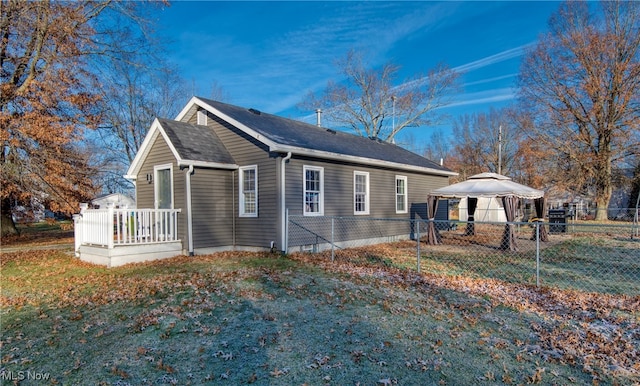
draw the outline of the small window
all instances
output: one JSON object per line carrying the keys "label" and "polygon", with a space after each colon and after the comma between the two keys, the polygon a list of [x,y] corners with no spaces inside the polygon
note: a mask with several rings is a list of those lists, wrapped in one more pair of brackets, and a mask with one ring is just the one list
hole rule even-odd
{"label": "small window", "polygon": [[207,125],[207,114],[206,110],[198,110],[197,113],[197,124],[200,125]]}
{"label": "small window", "polygon": [[396,203],[396,213],[407,213],[408,202],[407,185],[407,176],[396,176],[395,181],[395,185],[396,193],[395,191]]}
{"label": "small window", "polygon": [[324,191],[323,187],[324,183],[323,178],[324,169],[321,167],[305,166],[303,167],[304,189],[304,215],[312,216],[317,215],[319,216],[324,214]]}
{"label": "small window", "polygon": [[257,165],[252,166],[242,167],[241,166],[239,174],[239,215],[243,217],[258,217],[258,195],[257,172]]}
{"label": "small window", "polygon": [[361,214],[369,214],[369,172],[364,172],[354,171],[354,214],[358,215]]}

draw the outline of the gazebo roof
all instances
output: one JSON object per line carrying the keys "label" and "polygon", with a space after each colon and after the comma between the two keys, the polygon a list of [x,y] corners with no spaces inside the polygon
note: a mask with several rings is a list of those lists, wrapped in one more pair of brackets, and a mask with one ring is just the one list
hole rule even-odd
{"label": "gazebo roof", "polygon": [[520,198],[533,199],[539,198],[544,196],[544,192],[512,181],[511,178],[495,173],[487,173],[489,172],[475,175],[462,182],[431,191],[430,195],[445,198],[470,198],[515,196]]}

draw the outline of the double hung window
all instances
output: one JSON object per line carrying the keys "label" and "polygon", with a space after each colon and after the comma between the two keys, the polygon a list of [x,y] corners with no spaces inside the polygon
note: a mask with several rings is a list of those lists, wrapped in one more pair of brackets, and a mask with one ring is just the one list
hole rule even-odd
{"label": "double hung window", "polygon": [[407,213],[408,202],[407,187],[407,176],[396,176],[395,181],[395,186],[396,192],[395,190],[396,204],[396,213]]}
{"label": "double hung window", "polygon": [[365,214],[363,215],[369,214],[369,173],[367,172],[354,171],[354,214],[358,215]]}
{"label": "double hung window", "polygon": [[240,167],[239,178],[239,215],[242,217],[258,217],[258,196],[257,165]]}
{"label": "double hung window", "polygon": [[324,171],[323,167],[305,166],[303,167],[304,189],[304,207],[303,211],[304,215],[312,216],[315,215],[324,215]]}

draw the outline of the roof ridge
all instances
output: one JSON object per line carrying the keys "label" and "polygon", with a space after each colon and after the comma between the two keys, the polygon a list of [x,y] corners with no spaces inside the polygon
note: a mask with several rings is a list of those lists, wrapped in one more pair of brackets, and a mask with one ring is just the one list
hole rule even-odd
{"label": "roof ridge", "polygon": [[412,151],[401,147],[396,144],[376,138],[370,138],[357,135],[340,130],[326,128],[290,118],[277,115],[196,96],[196,99],[241,125],[240,130],[250,130],[255,138],[264,137],[263,141],[276,151],[300,150],[318,157],[327,159],[338,156],[344,156],[345,161],[349,158],[351,162],[362,163],[381,162],[389,167],[416,167],[420,170],[451,175],[457,174],[449,169]]}

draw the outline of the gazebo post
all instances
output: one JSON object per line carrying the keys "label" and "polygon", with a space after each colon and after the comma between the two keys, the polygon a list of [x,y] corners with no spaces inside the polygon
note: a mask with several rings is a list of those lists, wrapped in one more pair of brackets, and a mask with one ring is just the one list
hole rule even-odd
{"label": "gazebo post", "polygon": [[516,209],[517,203],[518,198],[514,195],[503,196],[502,199],[503,205],[507,221],[501,242],[500,247],[501,250],[517,251],[517,246],[513,221],[515,220]]}
{"label": "gazebo post", "polygon": [[435,218],[437,210],[438,202],[438,197],[436,196],[429,195],[427,199],[427,205],[428,203],[427,212],[428,221],[427,224],[427,245],[436,245],[441,244],[441,237],[436,226],[435,222]]}
{"label": "gazebo post", "polygon": [[475,223],[474,225],[475,220],[474,216],[477,205],[478,199],[473,197],[467,197],[467,223],[464,235],[466,236],[475,235]]}
{"label": "gazebo post", "polygon": [[[534,199],[534,206],[535,208],[537,221],[538,223],[534,229],[533,234],[531,239],[535,240],[539,238],[540,241],[547,242],[548,240],[548,234],[543,220],[544,218],[544,210],[546,205],[546,201],[544,196],[539,198]],[[540,231],[536,232],[536,230],[538,227]]]}

